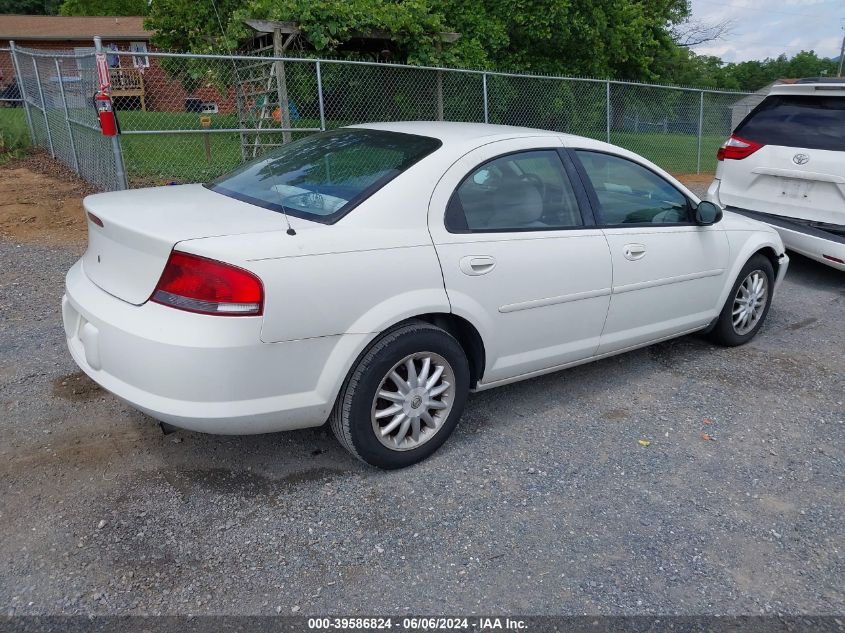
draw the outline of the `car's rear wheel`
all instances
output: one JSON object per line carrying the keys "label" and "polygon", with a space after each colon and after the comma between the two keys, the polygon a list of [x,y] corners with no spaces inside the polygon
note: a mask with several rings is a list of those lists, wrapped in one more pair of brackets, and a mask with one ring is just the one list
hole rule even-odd
{"label": "car's rear wheel", "polygon": [[761,254],[755,254],[744,266],[738,276],[714,328],[710,334],[710,338],[720,344],[728,346],[738,346],[750,341],[761,328],[770,308],[774,284],[774,271],[770,260]]}
{"label": "car's rear wheel", "polygon": [[437,450],[453,431],[461,415],[469,389],[469,367],[465,353],[456,339],[440,328],[421,321],[407,324],[387,332],[366,351],[353,368],[338,397],[331,419],[332,429],[343,446],[359,459],[374,466],[390,469],[406,467],[424,459]]}

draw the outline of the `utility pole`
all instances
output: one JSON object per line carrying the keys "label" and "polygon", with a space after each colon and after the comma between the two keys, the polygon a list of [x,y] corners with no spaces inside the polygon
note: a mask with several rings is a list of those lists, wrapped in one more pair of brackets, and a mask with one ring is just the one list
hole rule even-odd
{"label": "utility pole", "polygon": [[[843,34],[842,46],[840,50],[839,63],[838,68],[837,77],[843,77],[843,62],[845,59],[845,34]],[[843,18],[839,21],[845,22],[845,18]],[[845,31],[845,26],[843,26],[841,30]]]}

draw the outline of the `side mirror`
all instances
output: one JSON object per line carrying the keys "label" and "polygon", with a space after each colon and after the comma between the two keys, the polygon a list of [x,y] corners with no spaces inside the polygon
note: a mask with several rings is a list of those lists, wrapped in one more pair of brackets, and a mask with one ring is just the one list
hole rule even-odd
{"label": "side mirror", "polygon": [[705,200],[699,203],[695,210],[695,221],[698,225],[707,226],[714,224],[720,221],[723,215],[722,210],[719,206],[712,202]]}

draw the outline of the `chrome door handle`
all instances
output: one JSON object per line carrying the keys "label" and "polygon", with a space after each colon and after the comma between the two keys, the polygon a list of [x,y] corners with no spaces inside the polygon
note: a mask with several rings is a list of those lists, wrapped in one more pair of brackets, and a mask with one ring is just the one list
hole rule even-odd
{"label": "chrome door handle", "polygon": [[640,259],[644,257],[646,253],[646,245],[635,243],[625,245],[623,249],[623,253],[625,258],[632,261]]}
{"label": "chrome door handle", "polygon": [[497,261],[492,257],[488,256],[466,256],[461,259],[459,265],[462,272],[467,275],[474,276],[482,275],[488,273],[494,269]]}

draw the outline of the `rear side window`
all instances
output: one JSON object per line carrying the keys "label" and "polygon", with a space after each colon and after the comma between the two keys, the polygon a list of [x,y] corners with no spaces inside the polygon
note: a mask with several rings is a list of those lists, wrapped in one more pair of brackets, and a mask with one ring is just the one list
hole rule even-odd
{"label": "rear side window", "polygon": [[505,155],[480,165],[467,175],[451,197],[446,214],[446,228],[451,232],[489,232],[534,231],[572,228],[584,225],[576,198],[559,156],[554,149],[522,152]]}
{"label": "rear side window", "polygon": [[272,210],[323,223],[333,223],[392,179],[441,146],[438,139],[414,135],[377,130],[346,128],[307,137],[279,148],[206,185],[212,191]]}
{"label": "rear side window", "polygon": [[761,144],[825,150],[845,151],[845,97],[801,95],[770,95],[742,121],[735,131],[736,136]]}

